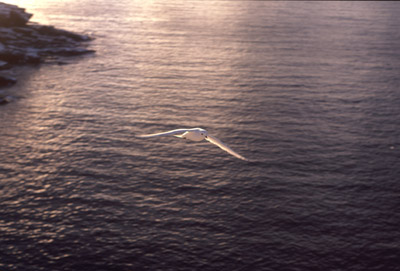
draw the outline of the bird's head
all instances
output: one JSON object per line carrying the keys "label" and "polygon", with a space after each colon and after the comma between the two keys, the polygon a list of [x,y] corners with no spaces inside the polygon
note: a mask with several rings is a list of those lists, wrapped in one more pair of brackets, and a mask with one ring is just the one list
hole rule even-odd
{"label": "bird's head", "polygon": [[203,138],[207,138],[208,134],[206,130],[202,130],[201,129],[200,134]]}

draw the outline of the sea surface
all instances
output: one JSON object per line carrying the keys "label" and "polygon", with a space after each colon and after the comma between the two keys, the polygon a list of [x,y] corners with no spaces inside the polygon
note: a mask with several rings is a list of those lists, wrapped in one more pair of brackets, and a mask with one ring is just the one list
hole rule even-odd
{"label": "sea surface", "polygon": [[[4,1],[17,4],[34,14],[32,21],[90,35],[95,38],[88,45],[96,54],[59,60],[55,59],[36,67],[20,67],[17,72],[18,84],[3,91],[15,97],[13,102],[0,108],[0,271],[61,270],[65,271],[200,270],[272,270],[306,271],[315,270],[388,271],[400,269],[400,2],[368,2],[201,1],[165,0],[144,1],[70,0]],[[254,162],[241,161],[208,142],[189,142],[173,137],[143,139],[135,138],[135,134],[152,133],[187,127],[202,127]]]}

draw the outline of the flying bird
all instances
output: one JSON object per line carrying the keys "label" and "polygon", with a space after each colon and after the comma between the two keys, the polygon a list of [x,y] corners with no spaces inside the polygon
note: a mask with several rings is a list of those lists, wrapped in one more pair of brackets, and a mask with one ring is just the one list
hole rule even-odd
{"label": "flying bird", "polygon": [[194,141],[201,141],[205,139],[211,143],[216,145],[223,150],[236,157],[243,160],[249,161],[248,159],[242,156],[234,151],[220,140],[213,136],[209,135],[207,131],[201,128],[193,128],[189,129],[178,129],[159,133],[142,135],[137,135],[137,137],[142,138],[149,138],[163,136],[171,135],[177,137]]}

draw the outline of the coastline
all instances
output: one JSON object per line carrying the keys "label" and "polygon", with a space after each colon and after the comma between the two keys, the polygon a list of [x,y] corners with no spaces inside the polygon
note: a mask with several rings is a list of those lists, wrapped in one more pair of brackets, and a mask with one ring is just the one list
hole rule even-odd
{"label": "coastline", "polygon": [[49,59],[54,60],[62,57],[77,56],[96,52],[87,48],[88,42],[92,40],[90,36],[75,33],[47,25],[42,25],[28,21],[34,15],[26,12],[25,9],[17,6],[0,2],[0,105],[7,104],[13,100],[12,97],[3,92],[2,89],[7,88],[17,83],[17,79],[12,76],[11,70],[24,65],[30,65],[34,66],[42,63],[46,63]]}

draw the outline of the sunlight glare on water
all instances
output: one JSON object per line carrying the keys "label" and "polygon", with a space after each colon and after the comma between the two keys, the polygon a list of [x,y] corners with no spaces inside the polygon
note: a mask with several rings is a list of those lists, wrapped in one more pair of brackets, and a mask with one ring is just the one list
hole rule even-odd
{"label": "sunlight glare on water", "polygon": [[[400,5],[395,2],[365,1],[356,2],[240,1],[109,1],[70,0],[66,1],[5,1],[17,4],[34,14],[32,21],[91,35],[95,38],[88,45],[96,54],[54,61],[35,67],[19,67],[17,85],[5,90],[15,96],[15,101],[0,108],[0,245],[4,249],[0,255],[0,270],[328,270],[397,270],[399,250],[399,192],[400,108],[399,49]],[[258,162],[250,163],[238,159],[207,142],[191,142],[172,137],[138,139],[135,135],[192,127],[204,128],[242,155]]]}

